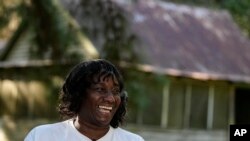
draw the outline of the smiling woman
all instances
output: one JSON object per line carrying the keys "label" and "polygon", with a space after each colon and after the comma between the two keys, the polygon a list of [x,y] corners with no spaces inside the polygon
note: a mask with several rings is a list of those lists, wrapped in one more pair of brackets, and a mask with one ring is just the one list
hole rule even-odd
{"label": "smiling woman", "polygon": [[62,87],[59,99],[60,103],[58,109],[64,121],[52,124],[43,125],[33,128],[23,141],[67,141],[71,140],[76,141],[145,141],[140,136],[118,127],[123,123],[126,110],[127,97],[121,75],[115,66],[106,60],[99,59],[97,60],[85,61],[75,66],[68,75]]}

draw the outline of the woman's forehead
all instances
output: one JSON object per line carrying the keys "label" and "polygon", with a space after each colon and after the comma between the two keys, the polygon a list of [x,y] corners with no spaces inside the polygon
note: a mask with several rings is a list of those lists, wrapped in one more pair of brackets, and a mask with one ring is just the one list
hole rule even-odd
{"label": "woman's forehead", "polygon": [[116,85],[120,85],[119,84],[118,80],[114,74],[110,73],[107,73],[103,74],[95,75],[93,78],[94,83],[102,83],[107,81],[111,81],[109,80],[114,81],[112,82]]}

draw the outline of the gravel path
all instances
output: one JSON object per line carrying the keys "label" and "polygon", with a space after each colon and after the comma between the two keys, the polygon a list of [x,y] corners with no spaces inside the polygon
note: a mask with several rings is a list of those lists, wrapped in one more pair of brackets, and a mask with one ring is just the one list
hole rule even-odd
{"label": "gravel path", "polygon": [[185,131],[169,131],[161,132],[145,131],[141,131],[137,133],[142,136],[145,140],[146,141],[228,141],[228,136],[226,132],[227,131],[192,131],[189,130]]}

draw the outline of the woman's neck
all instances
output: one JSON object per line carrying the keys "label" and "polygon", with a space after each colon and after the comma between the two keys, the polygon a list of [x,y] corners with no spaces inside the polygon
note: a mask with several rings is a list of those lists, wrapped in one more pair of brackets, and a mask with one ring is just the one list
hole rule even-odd
{"label": "woman's neck", "polygon": [[110,127],[109,126],[105,127],[101,127],[97,126],[94,125],[79,119],[78,117],[74,119],[73,123],[76,129],[82,134],[86,136],[93,141],[95,141],[99,139],[105,135],[109,130]]}

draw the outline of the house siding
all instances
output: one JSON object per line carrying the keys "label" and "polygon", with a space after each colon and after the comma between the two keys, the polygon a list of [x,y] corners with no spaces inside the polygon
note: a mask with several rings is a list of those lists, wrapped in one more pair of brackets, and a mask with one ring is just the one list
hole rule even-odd
{"label": "house siding", "polygon": [[[232,113],[231,92],[232,87],[235,85],[226,81],[202,81],[185,78],[180,78],[168,77],[162,76],[166,78],[165,84],[169,83],[169,90],[166,90],[166,85],[160,88],[145,86],[148,92],[147,97],[149,101],[147,105],[143,110],[142,121],[140,124],[149,125],[160,126],[167,129],[183,129],[220,130],[227,130],[230,123],[230,119],[234,118]],[[163,93],[169,91],[166,98]],[[151,114],[155,116],[148,116],[148,113],[153,113]],[[137,121],[130,121],[135,123]],[[160,95],[158,92],[161,90]]]}
{"label": "house siding", "polygon": [[16,44],[14,49],[12,49],[5,61],[21,61],[19,60],[28,61],[30,59],[29,57],[30,52],[29,51],[30,47],[28,47],[32,44],[27,44],[27,40],[29,42],[31,42],[32,36],[31,32],[23,32],[19,39],[18,38],[17,44]]}

